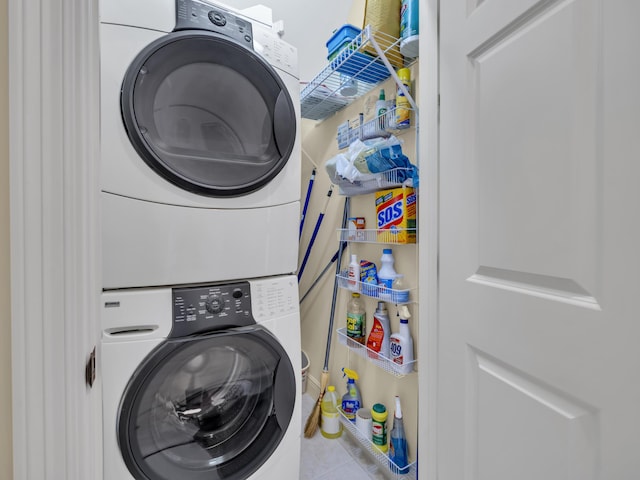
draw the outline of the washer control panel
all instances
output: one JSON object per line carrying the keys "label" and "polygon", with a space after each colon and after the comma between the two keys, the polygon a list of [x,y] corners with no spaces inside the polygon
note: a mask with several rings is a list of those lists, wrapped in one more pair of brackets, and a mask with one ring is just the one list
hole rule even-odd
{"label": "washer control panel", "polygon": [[238,283],[177,288],[172,289],[173,315],[173,324],[170,337],[181,337],[214,330],[255,324],[252,313],[251,290],[248,282],[238,282]]}
{"label": "washer control panel", "polygon": [[253,37],[252,24],[248,21],[241,18],[217,6],[196,0],[178,0],[176,13],[177,17],[175,30],[207,30],[216,32],[231,38],[237,41],[246,47],[253,49]]}

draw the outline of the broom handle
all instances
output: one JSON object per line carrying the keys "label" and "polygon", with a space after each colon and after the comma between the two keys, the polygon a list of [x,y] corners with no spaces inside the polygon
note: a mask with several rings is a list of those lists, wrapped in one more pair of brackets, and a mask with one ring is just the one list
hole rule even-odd
{"label": "broom handle", "polygon": [[[339,247],[338,252],[338,257],[336,263],[336,276],[334,280],[334,285],[333,289],[332,300],[328,330],[327,341],[324,364],[324,370],[328,372],[328,366],[333,328],[336,301],[338,285],[338,275],[340,272],[343,249]],[[346,229],[347,225],[349,213],[350,198],[346,196],[344,206],[342,222],[342,229]]]}

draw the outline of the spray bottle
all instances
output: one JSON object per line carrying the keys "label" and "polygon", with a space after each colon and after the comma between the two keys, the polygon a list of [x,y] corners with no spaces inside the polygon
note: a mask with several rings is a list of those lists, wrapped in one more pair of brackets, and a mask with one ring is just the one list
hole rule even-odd
{"label": "spray bottle", "polygon": [[403,374],[411,373],[413,369],[414,354],[413,353],[413,341],[408,324],[408,320],[411,316],[406,305],[402,305],[399,309],[400,323],[399,332],[395,333],[390,336],[390,351],[391,359],[395,364],[396,370]]}
{"label": "spray bottle", "polygon": [[405,474],[409,473],[408,461],[407,442],[403,422],[400,400],[399,396],[395,396],[395,412],[393,422],[393,426],[389,436],[390,437],[389,446],[389,457],[390,463],[389,465],[392,473],[401,474]]}
{"label": "spray bottle", "polygon": [[385,302],[378,302],[378,307],[374,313],[372,329],[367,340],[367,345],[368,351],[370,357],[376,359],[378,358],[377,352],[389,360],[390,356],[390,322]]}
{"label": "spray bottle", "polygon": [[385,97],[385,93],[384,88],[380,90],[378,101],[377,99],[375,106],[377,121],[377,125],[379,129],[384,130],[386,126],[386,120],[387,105]]}
{"label": "spray bottle", "polygon": [[355,423],[356,413],[362,406],[362,400],[360,392],[355,382],[358,378],[357,373],[353,370],[345,368],[342,369],[344,376],[348,377],[346,388],[348,389],[342,398],[342,410],[344,414],[351,422]]}

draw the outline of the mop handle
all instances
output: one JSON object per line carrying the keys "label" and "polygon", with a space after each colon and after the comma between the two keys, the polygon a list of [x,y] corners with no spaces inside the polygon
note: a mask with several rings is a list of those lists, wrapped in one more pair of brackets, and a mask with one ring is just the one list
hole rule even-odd
{"label": "mop handle", "polygon": [[333,191],[333,183],[328,191],[326,200],[323,208],[319,216],[317,221],[304,257],[301,265],[298,272],[298,282],[302,275],[311,252],[312,247],[314,243],[327,208],[331,196]]}
{"label": "mop handle", "polygon": [[299,236],[300,240],[302,233],[306,214],[309,203],[312,190],[314,183],[316,172],[315,166],[311,174],[308,185],[305,201],[304,203],[300,221]]}
{"label": "mop handle", "polygon": [[[336,276],[334,280],[331,309],[329,323],[325,356],[324,365],[324,370],[328,370],[328,366],[333,329],[338,283],[338,275],[340,272],[343,249],[339,247],[338,252],[338,256],[336,264]],[[345,201],[342,223],[342,229],[346,228],[348,220],[350,199],[346,196]]]}

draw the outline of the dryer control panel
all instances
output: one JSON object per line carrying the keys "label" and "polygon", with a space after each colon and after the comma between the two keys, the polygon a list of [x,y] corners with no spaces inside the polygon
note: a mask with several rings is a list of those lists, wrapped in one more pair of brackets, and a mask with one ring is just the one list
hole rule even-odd
{"label": "dryer control panel", "polygon": [[170,337],[180,337],[227,328],[252,325],[256,323],[252,316],[250,286],[248,282],[238,282],[238,283],[177,288],[172,289],[173,313],[173,325]]}
{"label": "dryer control panel", "polygon": [[252,24],[248,21],[237,16],[217,6],[196,0],[177,0],[177,14],[175,30],[207,30],[219,33],[232,38],[248,48],[253,49],[253,37]]}

